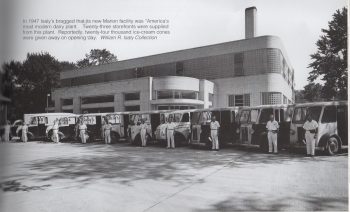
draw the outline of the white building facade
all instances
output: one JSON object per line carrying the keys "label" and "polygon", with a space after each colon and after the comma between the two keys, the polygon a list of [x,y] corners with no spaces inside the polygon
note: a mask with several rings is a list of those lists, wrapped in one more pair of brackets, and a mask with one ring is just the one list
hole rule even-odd
{"label": "white building facade", "polygon": [[181,109],[238,106],[252,106],[268,104],[294,103],[294,72],[281,41],[277,36],[265,36],[255,37],[256,7],[246,8],[246,39],[195,48],[131,59],[103,65],[62,72],[60,76],[62,86],[53,91],[52,96],[54,103],[53,111],[59,111],[79,113],[88,112],[101,112],[150,110]]}

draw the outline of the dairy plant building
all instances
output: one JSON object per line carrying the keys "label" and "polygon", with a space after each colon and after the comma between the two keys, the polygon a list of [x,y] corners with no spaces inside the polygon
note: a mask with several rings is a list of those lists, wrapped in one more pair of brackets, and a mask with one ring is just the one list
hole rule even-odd
{"label": "dairy plant building", "polygon": [[270,104],[281,104],[294,102],[294,71],[289,61],[285,50],[280,39],[275,36],[255,36],[256,30],[256,7],[246,8],[245,15],[245,39],[160,54],[120,61],[108,64],[61,72],[60,77],[61,87],[56,89],[51,93],[54,104],[52,110],[56,111],[80,113],[87,112],[100,112],[177,109],[203,108],[237,106],[252,106]]}

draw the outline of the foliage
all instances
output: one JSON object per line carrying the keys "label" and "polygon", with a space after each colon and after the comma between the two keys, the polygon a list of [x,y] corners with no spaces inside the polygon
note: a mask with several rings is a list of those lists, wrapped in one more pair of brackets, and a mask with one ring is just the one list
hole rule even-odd
{"label": "foliage", "polygon": [[[335,98],[340,99],[347,99],[347,79],[348,75],[347,60],[347,8],[342,8],[341,10],[337,10],[333,15],[333,19],[328,24],[328,29],[322,29],[323,34],[320,37],[316,44],[317,46],[317,52],[311,55],[312,62],[309,66],[312,70],[309,75],[308,79],[311,84],[320,79],[325,83],[321,91],[322,97],[329,99]],[[304,92],[313,91],[307,94],[310,98],[314,89],[310,89]],[[314,84],[306,88],[313,88]]]}
{"label": "foliage", "polygon": [[75,68],[74,64],[67,62],[60,62],[48,53],[29,53],[23,62],[13,61],[2,64],[3,73],[5,73],[9,76],[5,79],[7,85],[12,88],[12,91],[6,95],[12,99],[9,111],[9,118],[14,119],[22,118],[24,113],[36,113],[45,112],[47,94],[60,85],[59,75],[62,70]]}
{"label": "foliage", "polygon": [[99,50],[101,49],[94,49],[90,50],[89,54],[86,54],[84,59],[77,61],[77,66],[78,68],[82,68],[87,67],[94,66],[111,63],[117,61],[117,57],[109,51],[105,49]]}

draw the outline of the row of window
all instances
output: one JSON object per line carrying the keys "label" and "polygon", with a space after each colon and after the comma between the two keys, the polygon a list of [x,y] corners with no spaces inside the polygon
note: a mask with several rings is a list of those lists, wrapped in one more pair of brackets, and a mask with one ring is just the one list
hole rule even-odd
{"label": "row of window", "polygon": [[84,76],[61,80],[61,86],[64,87],[75,86],[106,82],[152,76],[170,76],[172,75],[193,77],[203,79],[210,79],[230,77],[268,73],[281,73],[289,84],[293,86],[294,80],[294,74],[291,68],[287,64],[282,53],[279,49],[259,49],[237,53],[233,53],[222,55],[191,59],[192,60],[179,61],[175,63],[159,64],[158,65],[135,68]]}
{"label": "row of window", "polygon": [[183,110],[192,109],[196,109],[196,107],[195,106],[183,105],[158,105],[157,108],[157,110]]}
{"label": "row of window", "polygon": [[[293,102],[286,97],[286,96],[279,92],[262,92],[261,95],[261,104],[264,105],[269,105],[282,104],[282,95],[283,97],[283,104],[290,104]],[[229,95],[228,98],[228,105],[229,107],[238,106],[250,106],[250,94],[244,94],[240,95]]]}
{"label": "row of window", "polygon": [[168,90],[165,90],[161,91],[155,91],[154,99],[193,99],[197,100],[198,98],[198,92],[192,91],[186,91]]}

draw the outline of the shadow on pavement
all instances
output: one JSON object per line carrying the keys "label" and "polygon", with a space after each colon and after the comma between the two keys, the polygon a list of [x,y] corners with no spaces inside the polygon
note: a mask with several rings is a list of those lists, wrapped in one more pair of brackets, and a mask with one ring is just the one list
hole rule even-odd
{"label": "shadow on pavement", "polygon": [[[194,210],[198,212],[211,211],[279,211],[290,210],[290,207],[297,208],[303,208],[300,210],[307,211],[337,211],[342,210],[346,211],[348,202],[347,198],[335,199],[337,198],[325,197],[304,196],[297,198],[283,198],[270,200],[268,199],[258,199],[255,197],[251,197],[241,198],[238,193],[237,196],[221,201],[212,205],[211,208]],[[297,206],[301,203],[302,205]]]}
{"label": "shadow on pavement", "polygon": [[[98,180],[104,179],[128,185],[138,180],[143,180],[147,179],[159,181],[170,181],[179,185],[186,183],[198,183],[203,182],[203,174],[222,168],[227,167],[240,168],[248,165],[285,164],[292,162],[314,162],[326,160],[328,157],[305,158],[299,154],[282,153],[278,155],[274,155],[264,154],[253,148],[239,149],[234,151],[227,149],[216,152],[190,149],[186,147],[169,150],[163,148],[149,147],[144,148],[131,146],[124,144],[111,145],[91,144],[87,145],[81,144],[59,144],[62,145],[70,145],[69,148],[83,148],[84,154],[73,155],[61,157],[51,157],[48,159],[38,160],[27,162],[23,165],[24,169],[29,169],[26,173],[22,172],[8,177],[9,179],[1,184],[4,191],[14,191],[11,189],[4,189],[8,185],[12,185],[7,181],[26,178],[35,181],[39,183],[52,182],[52,180],[69,180],[73,181],[80,186],[91,184]],[[12,181],[13,187],[21,188],[20,182]]]}

